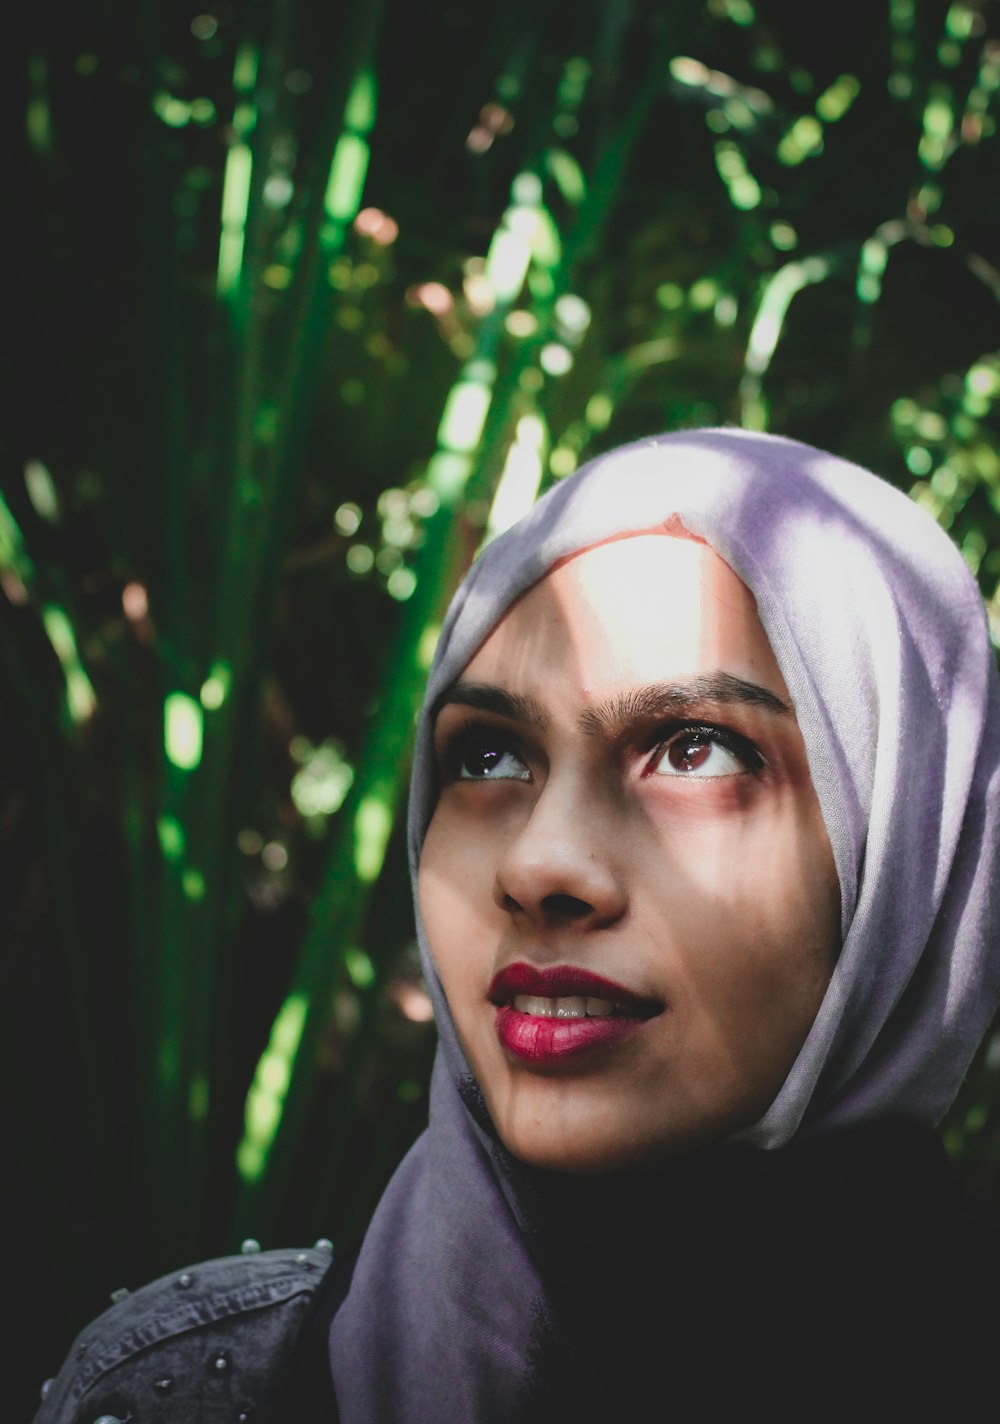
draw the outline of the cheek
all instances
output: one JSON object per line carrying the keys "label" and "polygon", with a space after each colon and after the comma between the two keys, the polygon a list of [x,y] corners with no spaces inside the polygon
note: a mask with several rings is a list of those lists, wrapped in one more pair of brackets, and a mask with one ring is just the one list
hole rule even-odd
{"label": "cheek", "polygon": [[455,997],[454,989],[472,975],[476,966],[473,950],[477,942],[476,926],[492,903],[488,890],[488,870],[482,858],[470,854],[468,836],[455,834],[449,818],[434,815],[426,836],[419,865],[417,886],[421,918],[435,965],[450,1001]]}
{"label": "cheek", "polygon": [[806,792],[794,800],[785,819],[786,829],[781,857],[775,864],[771,877],[774,892],[788,920],[812,928],[814,937],[825,945],[827,966],[831,972],[840,949],[841,904],[839,883],[832,849],[816,796],[810,783]]}
{"label": "cheek", "polygon": [[748,917],[749,922],[779,932],[783,924],[791,930],[807,924],[839,924],[839,887],[831,848],[817,801],[810,786],[789,788],[764,806],[756,805],[745,815],[737,814],[704,826],[690,843],[686,865],[693,884],[706,900],[729,905],[733,913]]}
{"label": "cheek", "polygon": [[[792,1001],[817,1007],[839,953],[839,886],[829,843],[815,797],[800,794],[778,797],[767,813],[759,806],[750,814],[688,827],[688,835],[673,838],[669,860],[660,853],[646,859],[647,884],[656,885],[657,918],[685,961],[681,971],[691,992],[706,1003],[713,997],[728,1010],[742,1002]],[[656,923],[649,921],[651,937],[656,937]]]}
{"label": "cheek", "polygon": [[488,872],[483,857],[469,853],[469,837],[454,838],[444,818],[428,830],[419,866],[417,888],[421,919],[426,938],[459,1040],[475,1076],[486,1090],[490,1082],[489,1055],[495,1044],[485,1032],[492,1019],[484,1013],[484,986],[493,972],[488,946],[496,939],[490,932],[494,909]]}

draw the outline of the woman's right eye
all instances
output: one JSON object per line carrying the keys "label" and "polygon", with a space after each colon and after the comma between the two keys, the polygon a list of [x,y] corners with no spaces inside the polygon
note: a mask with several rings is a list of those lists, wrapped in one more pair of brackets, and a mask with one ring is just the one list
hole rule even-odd
{"label": "woman's right eye", "polygon": [[447,750],[444,762],[453,780],[460,781],[478,781],[530,780],[530,772],[514,743],[501,734],[474,733],[461,736]]}

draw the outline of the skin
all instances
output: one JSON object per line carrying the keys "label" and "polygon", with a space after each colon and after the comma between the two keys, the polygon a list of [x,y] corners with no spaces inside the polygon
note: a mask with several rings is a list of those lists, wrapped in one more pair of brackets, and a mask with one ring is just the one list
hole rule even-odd
{"label": "skin", "polygon": [[[558,565],[510,609],[475,655],[434,724],[440,788],[418,870],[420,911],[456,1027],[502,1142],[526,1163],[572,1172],[594,1172],[658,1161],[725,1137],[757,1120],[772,1102],[809,1032],[839,952],[839,893],[833,858],[790,698],[750,592],[722,559],[700,540],[645,533],[591,547]],[[503,1047],[488,991],[495,974],[514,963],[585,968],[656,1004],[659,1011],[629,1038],[556,1064],[529,1064]],[[633,695],[667,683],[672,697],[658,699]],[[745,683],[763,694],[747,702]]]}

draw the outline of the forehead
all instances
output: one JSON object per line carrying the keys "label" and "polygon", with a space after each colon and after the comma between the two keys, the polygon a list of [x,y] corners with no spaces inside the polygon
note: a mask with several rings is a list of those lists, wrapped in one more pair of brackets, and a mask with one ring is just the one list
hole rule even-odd
{"label": "forehead", "polygon": [[557,672],[571,670],[578,693],[597,696],[614,687],[719,669],[787,695],[784,683],[758,614],[752,593],[718,554],[702,541],[666,533],[643,533],[590,547],[559,563],[508,610],[467,666],[466,675],[541,694]]}

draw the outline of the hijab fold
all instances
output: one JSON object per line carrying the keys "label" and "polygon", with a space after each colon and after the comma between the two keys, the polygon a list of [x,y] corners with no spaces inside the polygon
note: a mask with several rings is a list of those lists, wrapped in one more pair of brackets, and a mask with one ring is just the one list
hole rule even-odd
{"label": "hijab fold", "polygon": [[[704,430],[644,440],[600,457],[549,492],[525,518],[486,548],[454,598],[440,638],[417,735],[408,843],[414,880],[434,797],[430,710],[509,607],[559,560],[615,536],[677,524],[708,543],[749,587],[792,698],[837,868],[841,894],[843,946],[831,983],[802,1050],[768,1112],[739,1136],[740,1160],[892,1121],[931,1126],[946,1112],[1000,998],[1000,687],[980,594],[958,551],[928,515],[898,491],[857,466],[791,440],[734,430]],[[546,1201],[580,1193],[554,1173],[539,1196],[496,1138],[453,1025],[418,913],[418,934],[440,1038],[431,1091],[429,1127],[398,1169],[375,1213],[330,1339],[332,1373],[344,1424],[390,1419],[405,1424],[517,1419],[545,1392],[538,1352],[558,1347],[560,1329],[545,1266]],[[671,1190],[669,1168],[634,1179],[618,1173],[612,1190],[654,1201]]]}

